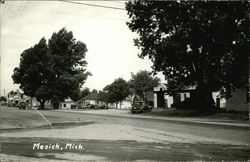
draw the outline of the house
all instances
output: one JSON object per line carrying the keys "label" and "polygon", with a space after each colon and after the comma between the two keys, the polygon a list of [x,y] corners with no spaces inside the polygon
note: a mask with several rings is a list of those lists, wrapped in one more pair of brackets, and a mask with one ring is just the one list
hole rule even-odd
{"label": "house", "polygon": [[[114,103],[107,103],[105,100],[105,95],[102,95],[106,92],[100,92],[98,93],[91,93],[78,101],[77,102],[78,107],[83,108],[88,106],[89,105],[95,105],[99,107],[100,107],[104,106],[110,108],[116,108],[116,104]],[[132,103],[131,96],[128,96],[127,98],[117,105],[117,108],[120,109],[130,109]]]}
{"label": "house", "polygon": [[115,108],[120,109],[130,109],[132,104],[131,96],[127,96],[129,97],[125,97],[127,98],[125,99],[121,102],[117,104],[119,105],[116,105],[116,103],[108,103],[106,104],[108,108],[117,109]]}
{"label": "house", "polygon": [[72,99],[68,98],[63,101],[65,102],[61,102],[59,105],[59,109],[72,109],[76,107],[75,103]]}
{"label": "house", "polygon": [[167,89],[165,85],[164,84],[160,84],[156,87],[154,87],[154,108],[166,108],[167,106],[169,109],[174,102],[173,101],[173,96],[168,95],[166,92]]}
{"label": "house", "polygon": [[[216,106],[220,108],[224,108],[228,110],[248,111],[249,105],[249,90],[243,89],[237,89],[236,91],[232,93],[232,97],[228,99],[226,99],[223,97],[221,97],[220,92],[212,92],[212,96]],[[166,91],[167,91],[165,84],[161,84],[154,88],[154,108],[171,108],[172,104],[181,102],[185,100],[191,96],[195,89],[195,87],[186,88],[185,90],[177,91],[176,95],[174,96],[168,95]]]}
{"label": "house", "polygon": [[103,105],[106,103],[99,101],[101,102],[98,102],[98,93],[93,93],[93,92],[88,95],[84,97],[78,101],[77,100],[77,105],[81,108],[83,108],[89,105],[98,105],[98,103],[101,103],[99,104]]}

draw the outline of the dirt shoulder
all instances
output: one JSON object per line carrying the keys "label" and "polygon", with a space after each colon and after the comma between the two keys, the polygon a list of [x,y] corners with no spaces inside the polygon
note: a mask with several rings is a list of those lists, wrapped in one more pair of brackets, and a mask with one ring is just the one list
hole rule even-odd
{"label": "dirt shoulder", "polygon": [[[104,115],[113,116],[126,117],[137,118],[148,119],[165,120],[170,121],[183,122],[201,124],[205,124],[222,125],[226,126],[245,127],[250,127],[250,123],[249,120],[240,120],[232,119],[216,114],[208,116],[187,117],[185,117],[178,115],[168,115],[168,110],[161,109],[153,110],[155,111],[149,113],[135,114],[131,114],[129,110],[113,109],[109,109],[105,110],[53,110],[56,111],[64,112],[81,113],[99,115]],[[230,115],[231,117],[235,114],[231,113]]]}

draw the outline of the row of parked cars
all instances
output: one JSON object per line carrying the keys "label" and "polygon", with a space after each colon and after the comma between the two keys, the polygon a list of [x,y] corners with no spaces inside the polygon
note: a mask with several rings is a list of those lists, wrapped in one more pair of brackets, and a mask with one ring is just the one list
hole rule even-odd
{"label": "row of parked cars", "polygon": [[[135,101],[131,106],[130,110],[132,114],[136,113],[151,112],[153,107],[147,102],[145,101]],[[83,107],[77,107],[77,109],[107,109],[109,108],[105,105],[100,106],[91,104],[89,104]]]}
{"label": "row of parked cars", "polygon": [[1,106],[16,107],[20,109],[24,109],[28,108],[29,105],[25,102],[9,102],[1,101]]}
{"label": "row of parked cars", "polygon": [[109,108],[105,105],[99,106],[97,105],[89,104],[83,107],[77,107],[77,109],[107,109]]}

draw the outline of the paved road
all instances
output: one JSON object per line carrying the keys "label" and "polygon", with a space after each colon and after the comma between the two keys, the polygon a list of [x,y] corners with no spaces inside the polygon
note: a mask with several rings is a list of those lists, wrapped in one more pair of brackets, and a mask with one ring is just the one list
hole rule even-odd
{"label": "paved road", "polygon": [[[187,122],[172,121],[150,118],[146,119],[144,118],[115,116],[115,115],[110,116],[99,114],[90,114],[60,111],[40,111],[46,118],[46,119],[52,123],[53,130],[49,125],[45,119],[35,110],[22,110],[6,108],[0,108],[1,118],[1,156],[2,160],[10,159],[37,160],[46,160],[50,159],[65,160],[142,160],[236,160],[250,160],[250,147],[249,128],[245,127],[231,127],[219,125],[210,125],[199,123],[194,124]],[[45,145],[53,145],[57,143],[64,148],[67,143],[77,146],[82,144],[85,149],[64,149],[60,150],[54,149],[49,149],[45,150],[37,149],[33,150],[34,143],[39,143]]]}

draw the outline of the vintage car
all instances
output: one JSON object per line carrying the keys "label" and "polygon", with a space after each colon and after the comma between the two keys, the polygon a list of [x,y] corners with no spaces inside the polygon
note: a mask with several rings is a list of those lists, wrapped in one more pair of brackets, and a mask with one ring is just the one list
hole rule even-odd
{"label": "vintage car", "polygon": [[84,109],[97,109],[97,105],[91,104],[89,104],[85,106]]}
{"label": "vintage car", "polygon": [[27,103],[25,102],[21,102],[18,104],[18,108],[21,109],[26,109],[27,107]]}
{"label": "vintage car", "polygon": [[135,113],[139,113],[148,112],[152,111],[152,106],[151,106],[145,101],[135,101],[132,105],[131,110],[130,110],[132,114]]}

